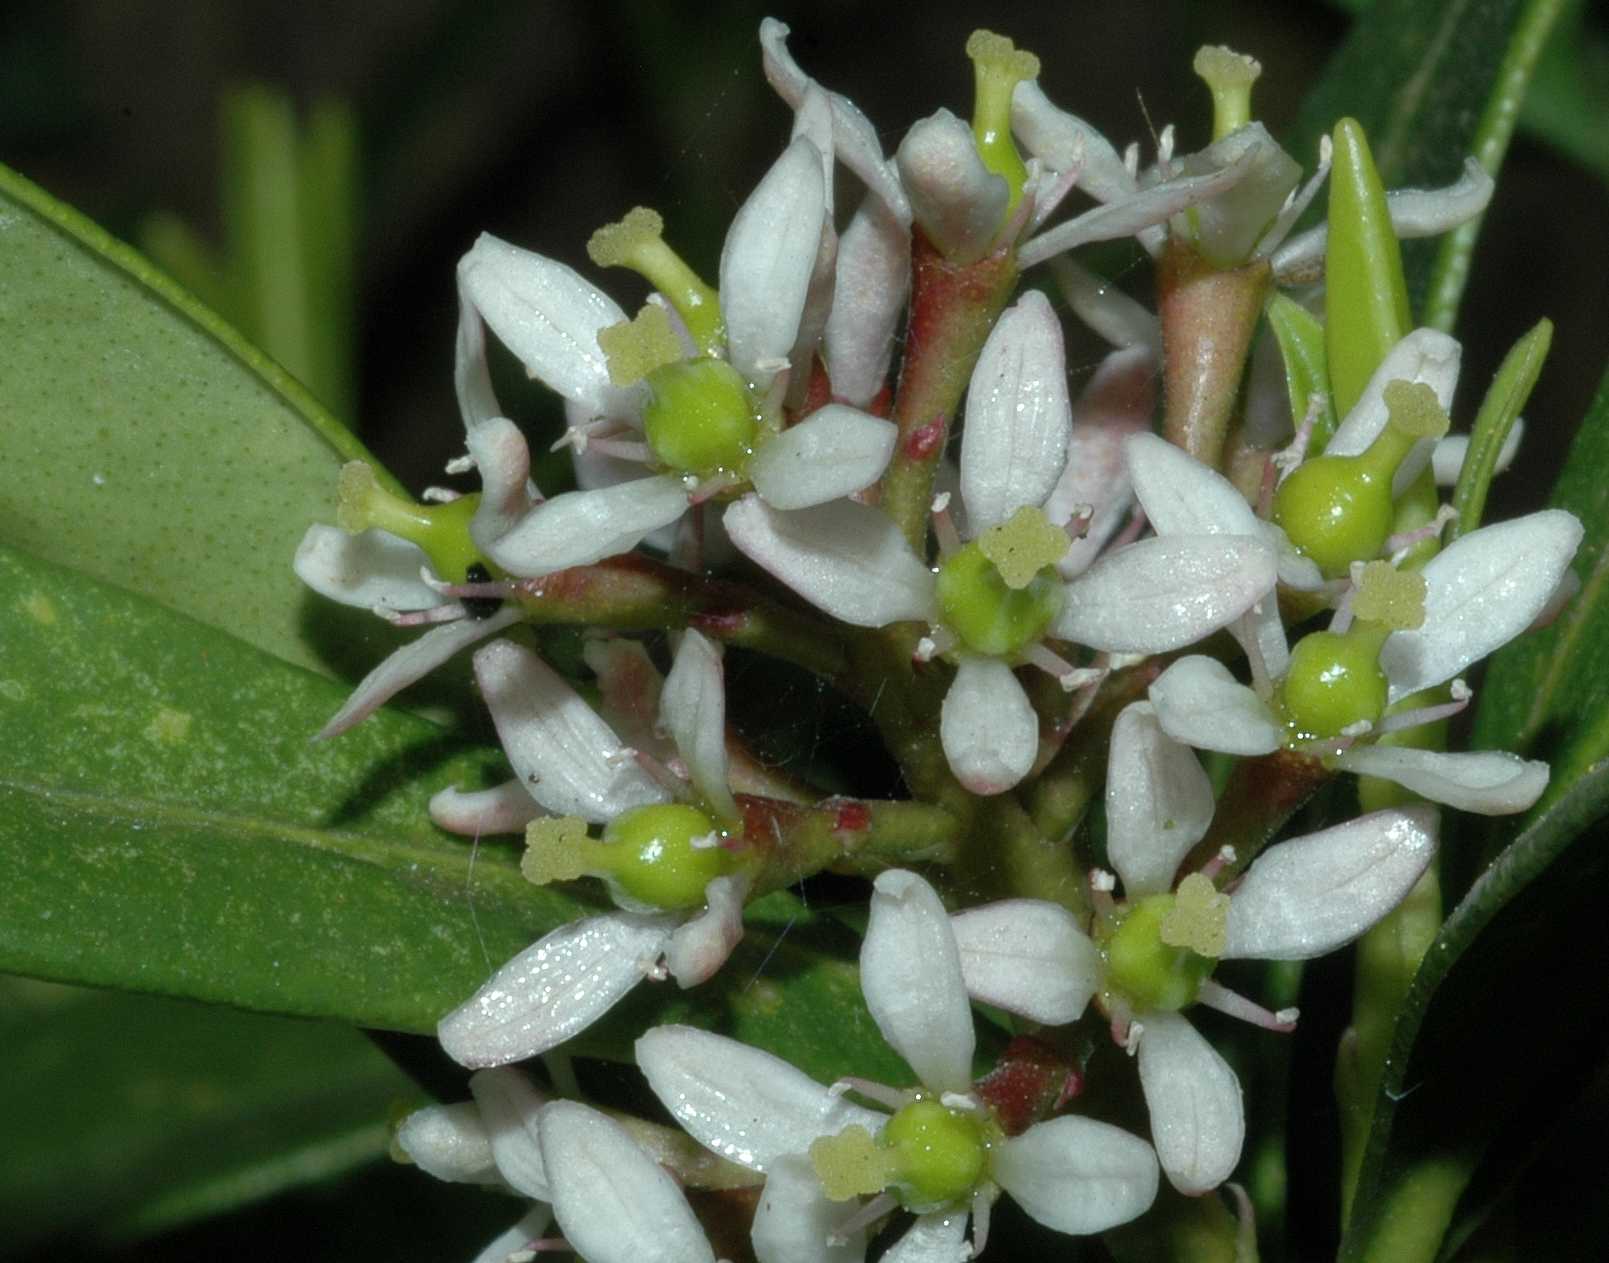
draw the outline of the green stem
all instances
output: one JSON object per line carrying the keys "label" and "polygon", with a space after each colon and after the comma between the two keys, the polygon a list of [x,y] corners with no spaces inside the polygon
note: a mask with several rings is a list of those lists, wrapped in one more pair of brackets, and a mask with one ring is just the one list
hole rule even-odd
{"label": "green stem", "polygon": [[950,426],[981,349],[1011,293],[1018,276],[1014,255],[1006,248],[974,262],[959,265],[947,259],[918,230],[913,234],[912,293],[906,347],[892,416],[900,428],[894,454],[882,483],[881,504],[919,556],[925,556],[934,475],[949,437]]}
{"label": "green stem", "polygon": [[[1473,139],[1473,155],[1494,179],[1498,175],[1535,68],[1566,0],[1529,0],[1509,43],[1484,112]],[[1483,220],[1484,214],[1463,224],[1444,237],[1439,248],[1424,305],[1423,323],[1444,332],[1452,331],[1469,272],[1474,245]]]}
{"label": "green stem", "polygon": [[954,861],[960,836],[960,823],[951,813],[926,803],[900,800],[831,799],[809,807],[778,800],[740,795],[738,801],[744,823],[744,834],[767,852],[766,866],[756,886],[759,894],[795,884],[800,878],[825,869],[870,876],[889,868],[919,863],[948,863]]}

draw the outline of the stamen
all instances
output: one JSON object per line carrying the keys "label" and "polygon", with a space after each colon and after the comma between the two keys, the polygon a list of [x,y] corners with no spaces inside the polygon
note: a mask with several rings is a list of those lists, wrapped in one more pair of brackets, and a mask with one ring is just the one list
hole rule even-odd
{"label": "stamen", "polygon": [[1023,651],[1022,656],[1028,663],[1039,668],[1056,679],[1064,692],[1070,693],[1077,689],[1103,680],[1107,673],[1103,668],[1078,668],[1050,649],[1042,642],[1035,642]]}
{"label": "stamen", "polygon": [[700,505],[725,491],[742,484],[744,480],[740,475],[730,472],[722,472],[703,479],[694,479],[689,498],[689,505]]}
{"label": "stamen", "polygon": [[1210,881],[1215,881],[1219,873],[1227,866],[1234,864],[1237,858],[1237,853],[1234,847],[1230,845],[1225,845],[1203,865],[1199,872]]}
{"label": "stamen", "polygon": [[1285,240],[1294,224],[1302,217],[1329,174],[1333,159],[1333,141],[1327,133],[1320,140],[1318,165],[1313,175],[1300,191],[1294,189],[1274,222],[1259,239],[1254,258],[1259,259],[1267,258]]}
{"label": "stamen", "polygon": [[462,493],[449,488],[434,486],[428,486],[420,493],[420,499],[427,503],[449,503],[460,498]]}
{"label": "stamen", "polygon": [[1439,721],[1457,715],[1467,708],[1473,695],[1472,691],[1462,679],[1455,679],[1450,686],[1451,701],[1418,708],[1388,716],[1379,725],[1379,733],[1384,734]]}
{"label": "stamen", "polygon": [[467,616],[467,610],[463,604],[452,603],[422,610],[402,612],[395,611],[383,606],[374,606],[372,612],[393,626],[399,628],[439,624],[457,621]]}
{"label": "stamen", "polygon": [[981,1256],[986,1246],[990,1229],[992,1206],[997,1193],[986,1185],[974,1191],[972,1199],[972,1229],[971,1258],[977,1258]]}
{"label": "stamen", "polygon": [[654,457],[648,443],[610,438],[592,438],[585,445],[600,454],[622,460],[645,465],[651,462]]}
{"label": "stamen", "polygon": [[896,1112],[910,1102],[906,1091],[881,1084],[876,1081],[853,1076],[837,1079],[830,1089],[836,1097],[852,1091],[868,1100]]}
{"label": "stamen", "polygon": [[981,1113],[983,1108],[981,1102],[970,1093],[943,1092],[940,1097],[940,1104],[947,1109],[973,1113]]}
{"label": "stamen", "polygon": [[914,661],[921,663],[929,662],[935,657],[949,652],[954,649],[959,640],[949,629],[939,625],[930,627],[929,634],[920,638],[912,655]]}
{"label": "stamen", "polygon": [[830,1247],[842,1247],[856,1234],[869,1227],[898,1206],[897,1198],[892,1193],[884,1192],[875,1197],[854,1214],[837,1225],[828,1237],[827,1242]]}
{"label": "stamen", "polygon": [[1278,1033],[1288,1033],[1294,1030],[1299,1014],[1296,1008],[1288,1008],[1274,1012],[1224,987],[1210,978],[1202,982],[1197,998],[1202,1003],[1229,1016]]}
{"label": "stamen", "polygon": [[1458,512],[1452,505],[1444,505],[1439,508],[1435,517],[1432,521],[1416,529],[1391,535],[1386,541],[1385,548],[1390,556],[1393,565],[1400,565],[1414,548],[1425,541],[1438,538],[1447,524],[1457,520]]}
{"label": "stamen", "polygon": [[[1237,638],[1246,652],[1254,691],[1263,700],[1267,702],[1277,690],[1257,633],[1256,620],[1262,612],[1262,601],[1258,601],[1239,621]],[[1277,600],[1275,593],[1269,593],[1262,600]]]}
{"label": "stamen", "polygon": [[449,475],[461,475],[473,471],[476,467],[476,462],[473,456],[467,453],[448,460],[443,470]]}
{"label": "stamen", "polygon": [[947,558],[961,549],[963,545],[949,509],[951,498],[948,492],[942,492],[934,496],[931,506],[932,523],[941,558]]}

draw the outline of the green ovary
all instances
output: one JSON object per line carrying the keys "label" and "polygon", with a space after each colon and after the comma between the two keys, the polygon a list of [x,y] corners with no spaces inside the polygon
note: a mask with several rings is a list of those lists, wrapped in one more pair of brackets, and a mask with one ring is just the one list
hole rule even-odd
{"label": "green ovary", "polygon": [[896,1193],[908,1208],[922,1213],[968,1196],[984,1176],[989,1139],[986,1121],[973,1113],[947,1108],[933,1099],[921,1099],[903,1107],[890,1120],[880,1135],[880,1144],[891,1151]]}
{"label": "green ovary", "polygon": [[1322,456],[1305,462],[1281,485],[1274,499],[1273,516],[1297,548],[1314,561],[1328,578],[1344,577],[1353,561],[1376,558],[1390,533],[1394,515],[1391,493],[1392,471],[1378,472],[1355,457]]}
{"label": "green ovary", "polygon": [[703,812],[682,804],[640,806],[617,817],[603,831],[604,853],[609,856],[608,875],[623,893],[643,904],[667,910],[683,910],[701,907],[705,901],[705,888],[712,879],[732,873],[738,867],[739,859],[719,843],[717,826]]}
{"label": "green ovary", "polygon": [[1385,630],[1361,626],[1351,633],[1315,632],[1301,639],[1293,649],[1290,665],[1280,688],[1280,699],[1291,728],[1302,739],[1335,737],[1359,722],[1378,723],[1388,701],[1389,684],[1377,661]]}
{"label": "green ovary", "polygon": [[647,440],[656,457],[673,470],[706,476],[722,470],[741,471],[751,453],[759,424],[742,377],[727,362],[708,357],[661,366],[646,376],[651,398],[642,414]]}
{"label": "green ovary", "polygon": [[1105,944],[1107,964],[1107,987],[1137,1011],[1178,1011],[1194,1001],[1201,986],[1216,965],[1215,960],[1183,947],[1170,946],[1162,940],[1163,924],[1174,907],[1175,897],[1166,893],[1139,898]]}
{"label": "green ovary", "polygon": [[937,595],[943,623],[955,633],[965,647],[977,653],[998,656],[1014,656],[1043,635],[1061,609],[1065,590],[1054,568],[1046,565],[1020,590],[1009,587],[993,563],[985,555],[976,540],[945,559],[937,575]]}

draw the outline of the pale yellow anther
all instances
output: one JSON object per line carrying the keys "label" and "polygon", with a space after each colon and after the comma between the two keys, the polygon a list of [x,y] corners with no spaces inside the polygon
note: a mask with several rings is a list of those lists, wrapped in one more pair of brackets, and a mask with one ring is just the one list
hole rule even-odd
{"label": "pale yellow anther", "polygon": [[853,1125],[833,1136],[819,1137],[809,1145],[808,1156],[825,1194],[831,1201],[847,1201],[859,1196],[874,1195],[884,1190],[894,1177],[892,1152],[879,1146],[865,1127]]}
{"label": "pale yellow anther", "polygon": [[1238,53],[1225,46],[1205,46],[1198,50],[1193,63],[1194,72],[1209,86],[1214,102],[1214,120],[1213,139],[1218,140],[1250,122],[1251,116],[1251,88],[1262,72],[1261,64],[1250,56]]}
{"label": "pale yellow anther", "polygon": [[1017,81],[1036,78],[1040,71],[1040,62],[1037,56],[1024,49],[1018,49],[1009,37],[978,28],[969,37],[965,46],[966,55],[974,62],[979,72],[986,72],[1009,78],[1014,86]]}
{"label": "pale yellow anther", "polygon": [[1023,506],[1006,522],[987,529],[978,539],[980,550],[995,567],[1008,587],[1017,590],[1025,588],[1044,567],[1052,565],[1064,556],[1071,544],[1066,532],[1052,524],[1041,509],[1033,506]]}
{"label": "pale yellow anther", "polygon": [[1384,386],[1383,398],[1388,410],[1390,426],[1413,439],[1438,439],[1446,434],[1450,424],[1450,420],[1438,401],[1433,389],[1427,383],[1396,380]]}
{"label": "pale yellow anther", "polygon": [[592,866],[588,862],[596,845],[588,836],[586,823],[576,816],[540,818],[529,823],[526,830],[527,849],[522,857],[520,866],[522,875],[534,885],[543,886],[553,882],[573,880],[590,874]]}
{"label": "pale yellow anther", "polygon": [[651,303],[644,305],[635,319],[621,322],[598,331],[597,341],[605,356],[611,383],[618,387],[626,387],[642,380],[659,367],[679,361],[682,357],[682,348],[666,311],[660,306]]}
{"label": "pale yellow anther", "polygon": [[649,208],[639,206],[631,210],[619,221],[596,230],[588,241],[587,252],[593,263],[600,267],[620,266],[639,267],[645,250],[652,250],[662,245],[663,220],[659,213]]}
{"label": "pale yellow anther", "polygon": [[1191,873],[1181,882],[1171,907],[1162,920],[1159,931],[1160,941],[1169,946],[1188,949],[1201,956],[1215,959],[1221,956],[1227,944],[1227,921],[1230,901],[1229,896],[1218,891],[1211,880],[1200,873]]}
{"label": "pale yellow anther", "polygon": [[1399,571],[1385,560],[1375,560],[1364,566],[1358,578],[1352,606],[1353,615],[1361,621],[1372,622],[1394,630],[1413,630],[1423,626],[1427,583],[1423,574],[1413,571]]}

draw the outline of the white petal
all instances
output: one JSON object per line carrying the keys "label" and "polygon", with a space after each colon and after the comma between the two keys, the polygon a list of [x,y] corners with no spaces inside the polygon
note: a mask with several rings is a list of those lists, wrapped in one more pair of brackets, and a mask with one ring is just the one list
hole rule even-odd
{"label": "white petal", "polygon": [[549,1184],[543,1165],[536,1118],[544,1100],[519,1070],[507,1067],[479,1071],[470,1077],[469,1087],[486,1123],[490,1145],[497,1168],[508,1185],[523,1195],[539,1201],[549,1200]]}
{"label": "white petal", "polygon": [[532,1243],[543,1238],[552,1217],[550,1208],[543,1203],[533,1208],[512,1227],[492,1240],[470,1263],[509,1263],[517,1255],[522,1255]]}
{"label": "white petal", "polygon": [[[1463,173],[1453,184],[1437,190],[1396,190],[1387,192],[1387,204],[1393,230],[1399,238],[1425,237],[1447,231],[1473,218],[1484,210],[1494,190],[1494,182],[1475,158],[1466,158]],[[1281,282],[1322,280],[1328,227],[1325,223],[1290,240],[1273,255],[1274,271]]]}
{"label": "white petal", "polygon": [[626,393],[610,384],[606,359],[596,340],[598,332],[627,318],[615,302],[567,266],[483,233],[458,265],[459,292],[473,303],[496,335],[524,365],[528,373],[567,398],[584,403],[597,414],[610,415],[627,409],[620,397]]}
{"label": "white petal", "polygon": [[1202,150],[1178,160],[1174,166],[1183,175],[1203,174],[1244,163],[1250,170],[1228,191],[1195,205],[1184,226],[1203,256],[1223,266],[1232,266],[1250,258],[1261,237],[1274,223],[1282,207],[1301,181],[1301,166],[1273,140],[1261,123],[1253,122],[1236,129]]}
{"label": "white petal", "polygon": [[1245,1128],[1241,1088],[1231,1067],[1179,1014],[1158,1012],[1142,1015],[1138,1054],[1138,1070],[1151,1121],[1152,1139],[1163,1171],[1176,1189],[1187,1195],[1198,1195],[1218,1186],[1234,1171],[1243,1145]]}
{"label": "white petal", "polygon": [[861,1263],[865,1256],[866,1240],[865,1231],[854,1232],[842,1245],[828,1245],[828,1239],[851,1211],[844,1204],[828,1201],[810,1163],[803,1157],[791,1155],[780,1158],[769,1172],[752,1225],[751,1239],[758,1263]]}
{"label": "white petal", "polygon": [[319,738],[333,737],[358,724],[400,691],[419,680],[465,648],[512,625],[519,619],[519,608],[509,605],[485,619],[465,618],[433,627],[386,657],[359,683],[343,705],[318,733]]}
{"label": "white petal", "polygon": [[1024,268],[1081,245],[1133,235],[1199,203],[1226,192],[1252,171],[1248,154],[1239,161],[1212,173],[1168,180],[1096,208],[1040,234],[1018,251],[1019,264]]}
{"label": "white petal", "polygon": [[899,318],[904,309],[909,290],[911,238],[908,226],[901,223],[875,194],[868,194],[839,239],[833,301],[823,336],[822,351],[835,397],[857,406],[866,406],[880,393],[887,380]]}
{"label": "white petal", "polygon": [[1149,426],[1156,402],[1157,360],[1149,346],[1135,346],[1111,352],[1103,360],[1073,405],[1073,422],[1066,467],[1043,507],[1051,521],[1062,525],[1087,505],[1095,510],[1083,537],[1074,541],[1057,566],[1063,577],[1073,578],[1089,567],[1126,519],[1134,497],[1123,445],[1129,435]]}
{"label": "white petal", "polygon": [[546,814],[528,793],[519,779],[515,778],[489,789],[464,792],[452,785],[432,796],[428,807],[431,818],[439,827],[464,836],[479,837],[489,835],[520,833],[530,821]]}
{"label": "white petal", "polygon": [[901,182],[910,200],[913,213],[927,236],[946,257],[967,261],[982,257],[992,246],[1004,222],[1011,191],[1005,180],[984,165],[969,125],[944,108],[912,125],[894,156]]}
{"label": "white petal", "polygon": [[1568,511],[1553,509],[1485,527],[1462,536],[1423,567],[1427,585],[1424,622],[1418,630],[1395,632],[1383,646],[1379,663],[1391,681],[1391,700],[1449,680],[1527,629],[1548,602],[1580,544],[1583,527]]}
{"label": "white petal", "polygon": [[845,405],[828,404],[766,443],[749,462],[747,473],[760,496],[774,509],[791,510],[812,507],[866,488],[880,477],[892,454],[897,434],[896,425]]}
{"label": "white petal", "polygon": [[729,789],[726,750],[725,693],[720,650],[699,632],[691,629],[684,632],[660,699],[661,720],[669,732],[699,794],[718,815],[727,820],[737,819],[738,811]]}
{"label": "white petal", "polygon": [[1126,458],[1135,491],[1157,535],[1256,534],[1260,530],[1257,517],[1240,492],[1228,480],[1175,445],[1152,433],[1137,433],[1126,441]]}
{"label": "white petal", "polygon": [[1268,848],[1252,865],[1231,897],[1225,959],[1305,960],[1324,954],[1360,935],[1398,904],[1426,869],[1436,850],[1437,814],[1434,808],[1420,806],[1378,812]]}
{"label": "white petal", "polygon": [[721,254],[719,288],[730,360],[747,381],[762,391],[776,374],[766,363],[786,359],[794,344],[820,242],[826,206],[820,153],[810,141],[801,137],[790,144],[734,217]]}
{"label": "white petal", "polygon": [[534,799],[556,815],[576,815],[595,823],[605,823],[633,807],[667,801],[667,792],[632,759],[609,728],[566,683],[531,650],[501,640],[478,651],[474,660],[476,677],[510,763]]}
{"label": "white petal", "polygon": [[1100,202],[1110,202],[1135,193],[1136,181],[1115,149],[1098,131],[1081,119],[1051,104],[1035,79],[1018,82],[1012,98],[1012,131],[1031,155],[1058,172],[1077,171],[1079,187]]}
{"label": "white petal", "polygon": [[1153,653],[1170,651],[1194,643],[1241,615],[1273,588],[1277,577],[1275,552],[1264,536],[1213,535],[1157,537],[1139,541],[1105,557],[1068,585],[1067,598],[1054,626],[1055,636],[1105,651]]}
{"label": "white petal", "polygon": [[968,388],[960,462],[962,495],[973,535],[1009,519],[1020,507],[1043,504],[1057,485],[1067,460],[1073,418],[1060,323],[1044,295],[1032,289],[999,317],[980,354]]}
{"label": "white petal", "polygon": [[[1337,428],[1324,450],[1327,455],[1357,455],[1366,450],[1387,424],[1389,414],[1383,394],[1386,385],[1398,380],[1429,385],[1443,410],[1450,410],[1460,368],[1461,347],[1457,340],[1437,330],[1422,327],[1409,333],[1392,348],[1370,379],[1362,395]],[[1430,461],[1434,448],[1434,440],[1420,440],[1397,470],[1393,480],[1393,496],[1400,496]]]}
{"label": "white petal", "polygon": [[441,1020],[437,1035],[445,1051],[459,1063],[474,1068],[504,1065],[548,1050],[586,1029],[639,983],[656,962],[671,934],[670,921],[615,912],[581,919],[552,931],[499,968],[474,996]]}
{"label": "white petal", "polygon": [[738,1164],[759,1171],[769,1171],[784,1155],[804,1155],[813,1140],[859,1124],[875,1136],[887,1118],[831,1092],[780,1058],[723,1036],[688,1026],[669,1025],[652,1028],[636,1042],[637,1063],[652,1089],[684,1130],[709,1149]]}
{"label": "white petal", "polygon": [[1102,965],[1097,950],[1067,909],[1044,900],[1014,899],[995,902],[953,915],[949,922],[958,947],[966,991],[975,999],[1046,1024],[1059,1025],[1078,1019],[1099,985]]}
{"label": "white petal", "polygon": [[1155,364],[1162,358],[1162,338],[1160,322],[1156,315],[1111,282],[1093,272],[1067,254],[1052,257],[1047,263],[1070,310],[1095,333],[1119,350],[1143,348]]}
{"label": "white petal", "polygon": [[926,1087],[937,1093],[970,1091],[975,1033],[961,970],[959,951],[942,904],[933,888],[915,873],[896,869],[882,872],[875,881],[869,921],[860,956],[862,986],[869,1009],[885,1039],[905,1059]]}
{"label": "white petal", "polygon": [[1164,733],[1192,747],[1244,755],[1269,754],[1283,745],[1284,731],[1267,707],[1250,687],[1237,682],[1221,662],[1202,656],[1189,656],[1176,661],[1150,686],[1149,695]]}
{"label": "white petal", "polygon": [[1084,1235],[1100,1232],[1133,1219],[1149,1208],[1155,1198],[1159,1181],[1158,1163],[1150,1145],[1136,1136],[1111,1125],[1088,1118],[1064,1116],[1035,1124],[1020,1136],[1003,1141],[991,1154],[991,1175],[1035,1220],[1062,1233]]}
{"label": "white petal", "polygon": [[[1228,630],[1250,657],[1254,651],[1261,656],[1264,674],[1270,679],[1280,679],[1289,667],[1290,647],[1280,615],[1277,594],[1270,593],[1229,626]],[[1280,582],[1286,582],[1282,570]]]}
{"label": "white petal", "polygon": [[397,1128],[395,1139],[398,1146],[416,1166],[437,1179],[452,1182],[501,1184],[501,1177],[494,1162],[490,1140],[478,1107],[472,1102],[459,1102],[448,1105],[433,1105],[410,1113]]}
{"label": "white petal", "polygon": [[965,1209],[921,1214],[906,1232],[886,1251],[880,1256],[879,1263],[963,1263],[972,1258],[971,1246],[964,1240],[969,1216]]}
{"label": "white petal", "polygon": [[375,528],[354,535],[338,528],[317,524],[310,526],[298,547],[293,566],[298,577],[321,596],[355,608],[400,611],[429,609],[447,600],[422,580],[421,569],[430,565],[424,552],[414,544]]}
{"label": "white petal", "polygon": [[687,492],[681,478],[664,474],[593,490],[567,492],[536,506],[501,539],[485,544],[487,558],[513,575],[534,579],[577,566],[587,565],[628,551],[654,531],[676,521],[687,508]]}
{"label": "white petal", "polygon": [[1215,806],[1211,783],[1193,750],[1164,733],[1151,703],[1135,702],[1124,709],[1113,728],[1105,793],[1109,861],[1121,878],[1127,898],[1168,891],[1181,859],[1206,834]]}
{"label": "white petal", "polygon": [[530,460],[528,446],[519,428],[507,418],[493,417],[467,432],[467,446],[481,474],[483,496],[471,522],[471,536],[483,552],[510,531],[538,501],[530,476]]}
{"label": "white petal", "polygon": [[[833,144],[836,157],[878,195],[901,222],[908,225],[911,217],[908,201],[888,163],[884,160],[876,129],[862,111],[840,93],[829,93],[833,122]],[[790,107],[798,109],[812,81],[794,62],[784,43],[790,28],[774,18],[764,18],[760,28],[764,72],[769,83]]]}
{"label": "white petal", "polygon": [[718,971],[742,937],[744,901],[751,882],[747,877],[733,875],[714,878],[705,887],[705,910],[676,928],[666,950],[666,966],[683,989],[705,982]]}
{"label": "white petal", "polygon": [[877,508],[845,500],[789,513],[773,510],[756,496],[746,496],[729,507],[723,520],[735,546],[757,564],[830,615],[855,626],[874,627],[905,620],[929,620],[935,613],[934,574],[917,558],[892,520]]}
{"label": "white petal", "polygon": [[986,795],[1000,794],[1018,784],[1031,768],[1038,751],[1039,720],[1022,687],[1007,664],[996,658],[964,657],[941,706],[940,737],[947,760],[956,777],[972,793]]}
{"label": "white petal", "polygon": [[484,324],[471,296],[466,292],[461,274],[458,282],[459,304],[459,322],[455,342],[455,392],[467,434],[490,419],[501,415],[502,411],[491,382],[487,362]]}
{"label": "white petal", "polygon": [[596,676],[599,693],[599,711],[614,732],[628,745],[666,763],[677,756],[674,745],[657,730],[660,701],[664,685],[664,679],[641,642],[620,637],[588,639],[582,646],[583,659]]}
{"label": "white petal", "polygon": [[620,1125],[597,1111],[572,1101],[557,1101],[543,1108],[540,1124],[544,1157],[552,1176],[554,1213],[573,1251],[593,1263],[641,1263],[654,1259],[676,1260],[680,1263],[714,1263],[715,1254],[674,1179],[637,1145]]}
{"label": "white petal", "polygon": [[1529,809],[1547,787],[1551,770],[1546,762],[1527,760],[1505,751],[1477,751],[1454,753],[1401,747],[1371,746],[1346,751],[1336,760],[1343,770],[1383,778],[1405,786],[1419,796],[1465,811],[1487,815],[1515,814]]}
{"label": "white petal", "polygon": [[[1451,486],[1456,483],[1466,460],[1470,443],[1470,434],[1451,434],[1437,441],[1434,448],[1432,462],[1435,479],[1438,485]],[[1511,466],[1523,439],[1525,424],[1523,418],[1517,418],[1506,436],[1494,465],[1493,474],[1504,472]]]}

